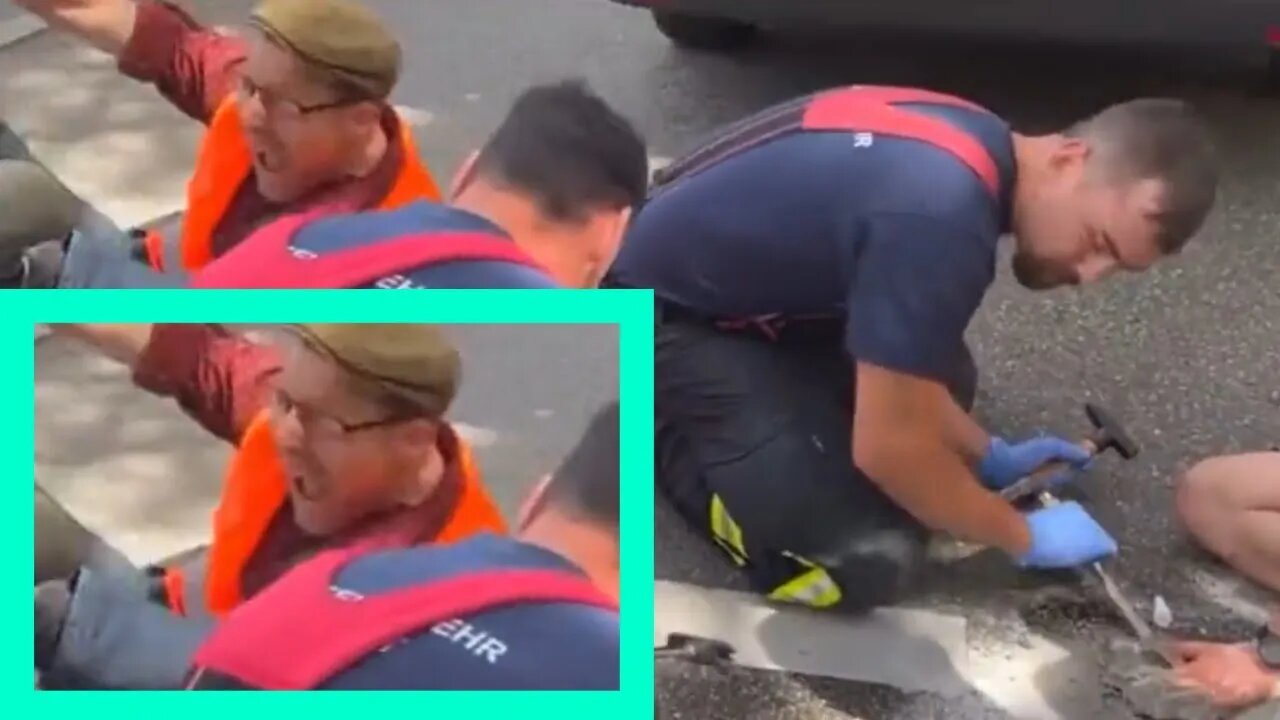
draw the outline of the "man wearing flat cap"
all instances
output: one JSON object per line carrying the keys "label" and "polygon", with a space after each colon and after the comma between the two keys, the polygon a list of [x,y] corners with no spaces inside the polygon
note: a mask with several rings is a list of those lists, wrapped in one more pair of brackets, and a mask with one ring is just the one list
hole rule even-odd
{"label": "man wearing flat cap", "polygon": [[[464,539],[481,532],[506,533],[505,522],[478,475],[468,449],[444,418],[458,390],[461,374],[459,353],[438,326],[399,324],[341,325],[301,324],[269,330],[267,342],[255,342],[214,325],[59,325],[54,331],[86,341],[131,368],[134,382],[145,390],[174,399],[192,419],[237,448],[227,472],[208,548],[176,562],[131,573],[87,559],[73,578],[43,583],[36,592],[36,664],[48,686],[115,688],[178,688],[192,651],[217,620],[264,589],[294,565],[324,549],[349,546],[396,548]],[[36,518],[37,548],[42,544],[40,516]]]}
{"label": "man wearing flat cap", "polygon": [[209,126],[198,153],[180,229],[166,237],[155,231],[137,232],[124,239],[72,235],[71,242],[119,244],[119,257],[130,251],[157,270],[194,271],[227,252],[256,229],[283,215],[310,211],[322,215],[394,208],[416,199],[440,199],[437,184],[419,157],[407,125],[388,104],[401,69],[401,48],[384,24],[357,0],[262,0],[245,32],[231,35],[203,27],[176,5],[158,0],[13,0],[18,5],[116,58],[122,74],[153,85],[181,111]]}

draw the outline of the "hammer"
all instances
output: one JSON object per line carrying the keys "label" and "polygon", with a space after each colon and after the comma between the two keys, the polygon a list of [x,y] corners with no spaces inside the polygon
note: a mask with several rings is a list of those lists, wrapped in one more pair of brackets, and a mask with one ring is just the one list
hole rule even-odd
{"label": "hammer", "polygon": [[[1138,444],[1112,415],[1097,405],[1085,404],[1086,415],[1096,430],[1080,443],[1092,456],[1096,456],[1108,450],[1114,449],[1121,457],[1127,460],[1134,458],[1140,451]],[[1045,465],[1002,490],[1000,494],[1003,498],[1012,503],[1031,496],[1036,496],[1049,488],[1050,481],[1070,465],[1064,462],[1053,462]]]}
{"label": "hammer", "polygon": [[[1098,561],[1089,566],[1101,582],[1106,594],[1140,640],[1144,652],[1173,667],[1174,658],[1163,644],[1156,640],[1153,631],[1112,577]],[[1094,433],[1080,444],[1093,456],[1113,448],[1125,460],[1133,459],[1139,452],[1139,446],[1112,415],[1096,405],[1086,403],[1085,412],[1095,429]],[[1001,493],[1010,503],[1034,494],[1046,508],[1055,505],[1060,501],[1049,492],[1049,481],[1068,465],[1059,462],[1048,464],[1015,483]]]}

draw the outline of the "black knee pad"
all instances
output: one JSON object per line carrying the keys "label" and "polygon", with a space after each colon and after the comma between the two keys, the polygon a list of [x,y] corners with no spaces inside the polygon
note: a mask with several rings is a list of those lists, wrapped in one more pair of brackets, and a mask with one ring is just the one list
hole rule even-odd
{"label": "black knee pad", "polygon": [[855,613],[865,613],[875,608],[893,604],[901,599],[915,584],[927,554],[928,533],[921,528],[903,527],[892,527],[870,530],[848,540],[839,551],[812,559],[824,568],[841,591],[840,610]]}
{"label": "black knee pad", "polygon": [[655,422],[655,489],[671,503],[681,517],[699,533],[705,533],[711,494],[703,478],[686,436],[678,432],[671,423],[658,418]]}

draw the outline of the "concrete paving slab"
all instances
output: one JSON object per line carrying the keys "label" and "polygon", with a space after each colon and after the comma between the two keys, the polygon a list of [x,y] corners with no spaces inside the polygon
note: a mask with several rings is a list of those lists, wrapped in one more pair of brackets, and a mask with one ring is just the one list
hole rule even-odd
{"label": "concrete paving slab", "polygon": [[25,137],[33,152],[73,191],[124,226],[134,225],[182,207],[186,182],[202,127],[167,104],[153,90],[120,76],[108,55],[83,47],[58,33],[46,32],[0,54],[0,110],[13,128]]}
{"label": "concrete paving slab", "polygon": [[149,562],[205,541],[229,448],[197,427],[171,402],[150,395],[131,385],[127,369],[63,337],[53,336],[36,345],[35,454],[37,480],[87,527],[100,534],[137,563]]}
{"label": "concrete paving slab", "polygon": [[48,27],[39,18],[19,10],[15,6],[6,4],[0,7],[0,50],[39,32]]}
{"label": "concrete paving slab", "polygon": [[[181,209],[202,126],[176,110],[152,88],[119,75],[112,58],[59,32],[50,31],[27,37],[8,47],[0,47],[0,113],[28,142],[33,152],[77,194],[98,207],[121,226],[135,225]],[[247,0],[184,0],[179,3],[193,10],[200,18],[215,26],[243,20],[253,3]],[[15,15],[22,29],[32,22],[30,14]]]}

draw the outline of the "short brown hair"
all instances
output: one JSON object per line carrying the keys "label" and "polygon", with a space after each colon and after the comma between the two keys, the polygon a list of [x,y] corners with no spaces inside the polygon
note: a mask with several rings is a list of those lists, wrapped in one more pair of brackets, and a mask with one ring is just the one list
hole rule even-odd
{"label": "short brown hair", "polygon": [[1155,219],[1159,225],[1158,243],[1165,254],[1178,253],[1203,225],[1216,202],[1220,165],[1211,130],[1207,123],[1190,104],[1177,99],[1144,98],[1113,105],[1067,129],[1065,136],[1090,140],[1107,174],[1119,181],[1157,180],[1164,185],[1164,199]]}

